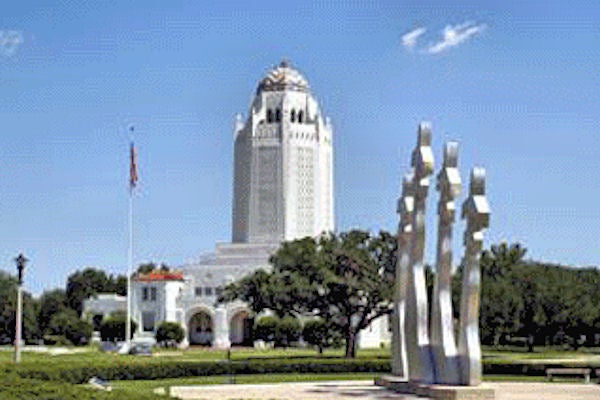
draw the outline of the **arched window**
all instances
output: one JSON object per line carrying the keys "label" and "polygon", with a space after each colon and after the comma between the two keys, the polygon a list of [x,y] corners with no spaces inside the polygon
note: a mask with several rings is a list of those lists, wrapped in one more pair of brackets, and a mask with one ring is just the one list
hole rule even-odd
{"label": "arched window", "polygon": [[298,114],[298,123],[303,123],[303,111],[299,111]]}
{"label": "arched window", "polygon": [[267,121],[268,123],[272,123],[273,121],[273,114],[271,109],[268,109],[267,112]]}
{"label": "arched window", "polygon": [[275,117],[276,122],[280,122],[281,120],[281,111],[278,107],[276,110]]}
{"label": "arched window", "polygon": [[294,109],[292,109],[291,114],[291,122],[295,122],[296,118],[296,113]]}

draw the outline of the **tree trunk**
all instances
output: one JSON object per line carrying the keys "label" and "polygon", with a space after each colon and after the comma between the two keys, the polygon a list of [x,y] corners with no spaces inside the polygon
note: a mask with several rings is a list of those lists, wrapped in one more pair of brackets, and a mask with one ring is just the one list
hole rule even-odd
{"label": "tree trunk", "polygon": [[350,330],[347,332],[346,339],[346,352],[345,354],[346,358],[355,358],[356,354],[355,350],[356,346],[356,334],[354,331]]}

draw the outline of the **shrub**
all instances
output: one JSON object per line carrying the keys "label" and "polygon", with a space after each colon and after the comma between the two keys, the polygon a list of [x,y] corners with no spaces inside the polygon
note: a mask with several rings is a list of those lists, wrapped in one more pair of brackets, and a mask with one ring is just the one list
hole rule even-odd
{"label": "shrub", "polygon": [[323,349],[329,347],[339,345],[343,339],[340,334],[329,326],[324,320],[319,318],[306,321],[303,328],[302,335],[304,340],[308,343],[318,348],[319,354],[323,354]]}
{"label": "shrub", "polygon": [[[100,330],[101,339],[104,341],[121,341],[125,340],[125,335],[126,317],[120,314],[116,314],[104,320],[101,325]],[[132,336],[138,325],[132,320],[130,325],[131,329]]]}
{"label": "shrub", "polygon": [[254,335],[255,339],[259,339],[268,342],[274,342],[277,334],[278,318],[271,316],[264,316],[256,320],[254,327]]}
{"label": "shrub", "polygon": [[162,345],[169,346],[173,344],[180,344],[184,337],[184,331],[179,323],[171,322],[162,322],[159,326],[157,330],[156,337],[157,342]]}
{"label": "shrub", "polygon": [[293,342],[298,341],[301,335],[302,329],[301,325],[298,319],[290,316],[288,316],[281,319],[277,320],[276,333],[275,341],[276,345],[285,347],[289,346]]}

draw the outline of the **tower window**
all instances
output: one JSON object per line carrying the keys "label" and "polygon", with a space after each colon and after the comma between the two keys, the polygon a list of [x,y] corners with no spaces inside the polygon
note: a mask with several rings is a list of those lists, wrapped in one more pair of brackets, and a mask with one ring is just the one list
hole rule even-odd
{"label": "tower window", "polygon": [[280,122],[281,120],[281,110],[278,108],[277,107],[275,114],[275,118],[276,122]]}
{"label": "tower window", "polygon": [[298,114],[298,123],[303,123],[304,116],[303,115],[303,111],[299,111]]}
{"label": "tower window", "polygon": [[291,122],[295,122],[296,118],[296,113],[294,109],[292,109],[291,114],[291,118],[290,116]]}
{"label": "tower window", "polygon": [[268,109],[267,112],[267,121],[268,123],[272,123],[273,121],[273,113],[271,109]]}

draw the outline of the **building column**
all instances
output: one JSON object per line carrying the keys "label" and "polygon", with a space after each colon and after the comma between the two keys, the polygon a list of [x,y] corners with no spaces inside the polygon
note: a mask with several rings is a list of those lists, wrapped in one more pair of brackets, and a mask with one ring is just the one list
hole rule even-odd
{"label": "building column", "polygon": [[227,309],[221,305],[216,308],[214,316],[214,333],[213,348],[226,349],[231,347],[229,336],[229,323],[227,313]]}

